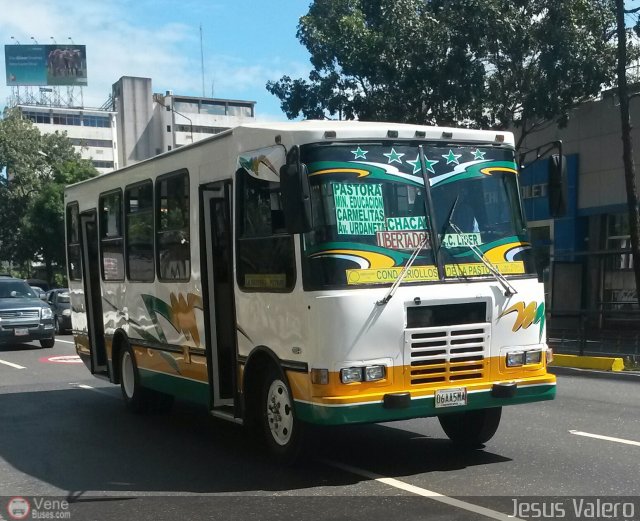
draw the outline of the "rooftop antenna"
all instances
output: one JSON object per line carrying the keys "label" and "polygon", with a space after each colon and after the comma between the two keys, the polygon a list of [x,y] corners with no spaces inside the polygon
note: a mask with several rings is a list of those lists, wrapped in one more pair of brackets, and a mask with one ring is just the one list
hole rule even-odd
{"label": "rooftop antenna", "polygon": [[30,39],[34,41],[36,45],[37,43],[38,45],[38,41],[34,38],[36,37],[31,36]]}
{"label": "rooftop antenna", "polygon": [[203,45],[203,41],[202,24],[200,24],[200,37],[201,55],[201,59],[202,81],[202,96],[204,97],[206,96],[205,91],[204,67],[204,62]]}
{"label": "rooftop antenna", "polygon": [[18,45],[20,45],[20,42],[13,36],[11,36],[10,39],[13,40],[14,40],[14,42]]}

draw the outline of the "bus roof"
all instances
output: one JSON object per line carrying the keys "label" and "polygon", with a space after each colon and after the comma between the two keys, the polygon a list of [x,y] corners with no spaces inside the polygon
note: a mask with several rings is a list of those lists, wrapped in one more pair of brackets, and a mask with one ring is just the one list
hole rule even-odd
{"label": "bus roof", "polygon": [[279,136],[279,141],[286,146],[294,143],[301,144],[331,140],[386,139],[416,139],[449,143],[465,142],[496,143],[514,147],[514,136],[510,131],[480,130],[450,127],[444,127],[388,122],[341,121],[329,120],[307,120],[294,122],[260,122],[246,123],[223,132],[122,168],[69,186],[91,183],[109,176],[134,169],[153,161],[182,153],[208,144],[212,142],[235,136],[242,145],[237,152],[255,149],[275,143],[273,139],[259,139],[259,136],[266,137],[273,134]]}

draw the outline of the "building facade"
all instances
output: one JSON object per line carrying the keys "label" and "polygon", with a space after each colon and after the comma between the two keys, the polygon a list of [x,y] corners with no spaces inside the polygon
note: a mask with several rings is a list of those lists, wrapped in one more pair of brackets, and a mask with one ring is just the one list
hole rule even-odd
{"label": "building facade", "polygon": [[96,109],[56,107],[35,105],[22,105],[16,105],[24,117],[30,119],[42,133],[66,132],[74,147],[84,159],[90,159],[99,173],[106,173],[118,168],[117,157],[117,151],[118,145],[116,128],[117,120],[115,112]]}
{"label": "building facade", "polygon": [[38,103],[19,103],[15,105],[25,117],[31,120],[42,133],[65,132],[83,158],[89,159],[100,173],[106,173],[200,140],[238,125],[255,120],[255,102],[251,101],[174,95],[170,90],[163,94],[153,93],[151,78],[121,77],[113,86],[108,109],[60,106]]}
{"label": "building facade", "polygon": [[163,94],[153,93],[150,78],[122,77],[112,87],[113,110],[119,115],[117,129],[120,146],[118,150],[118,164],[123,167],[200,140],[244,123],[255,121],[255,102],[249,101],[175,95],[171,90]]}
{"label": "building facade", "polygon": [[[638,307],[630,244],[622,150],[620,114],[617,99],[613,94],[605,94],[600,100],[585,103],[573,111],[565,128],[551,127],[527,137],[521,151],[535,148],[550,141],[562,140],[564,153],[567,158],[568,175],[566,215],[553,219],[548,210],[547,162],[543,160],[525,168],[522,172],[520,182],[525,211],[529,222],[532,244],[536,253],[541,277],[547,282],[550,309],[561,315],[576,315],[579,311],[591,326],[609,327],[633,320]],[[635,165],[640,165],[640,133],[636,129],[632,133]],[[640,103],[631,101],[632,122],[640,122]]]}

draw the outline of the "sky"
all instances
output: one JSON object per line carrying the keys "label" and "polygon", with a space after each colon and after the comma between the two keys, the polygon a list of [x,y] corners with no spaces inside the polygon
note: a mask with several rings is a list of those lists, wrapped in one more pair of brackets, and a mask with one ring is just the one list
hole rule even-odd
{"label": "sky", "polygon": [[[88,76],[88,86],[83,88],[84,107],[99,107],[108,99],[112,85],[122,76],[151,77],[153,92],[173,91],[177,95],[203,96],[200,33],[202,25],[202,50],[204,54],[204,96],[256,101],[257,120],[286,120],[277,98],[266,91],[265,84],[286,74],[294,78],[307,77],[310,69],[309,54],[296,38],[297,22],[308,10],[310,0],[179,0],[175,1],[159,0],[0,0],[0,38],[5,45],[19,44],[86,44]],[[4,107],[12,92],[5,79],[0,85],[0,108]],[[5,57],[3,51],[0,57],[3,72]]]}

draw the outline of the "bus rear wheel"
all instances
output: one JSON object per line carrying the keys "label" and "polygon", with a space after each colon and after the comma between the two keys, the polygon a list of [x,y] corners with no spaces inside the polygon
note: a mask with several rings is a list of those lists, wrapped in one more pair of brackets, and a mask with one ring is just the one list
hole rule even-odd
{"label": "bus rear wheel", "polygon": [[500,422],[502,407],[497,407],[442,415],[438,417],[441,426],[445,433],[454,444],[468,448],[480,448],[493,437],[496,432]]}
{"label": "bus rear wheel", "polygon": [[302,443],[302,424],[297,419],[294,412],[292,395],[285,377],[281,372],[273,368],[268,372],[264,382],[260,405],[260,413],[263,435],[270,452],[280,461],[286,464],[290,464],[294,462],[299,454]]}

